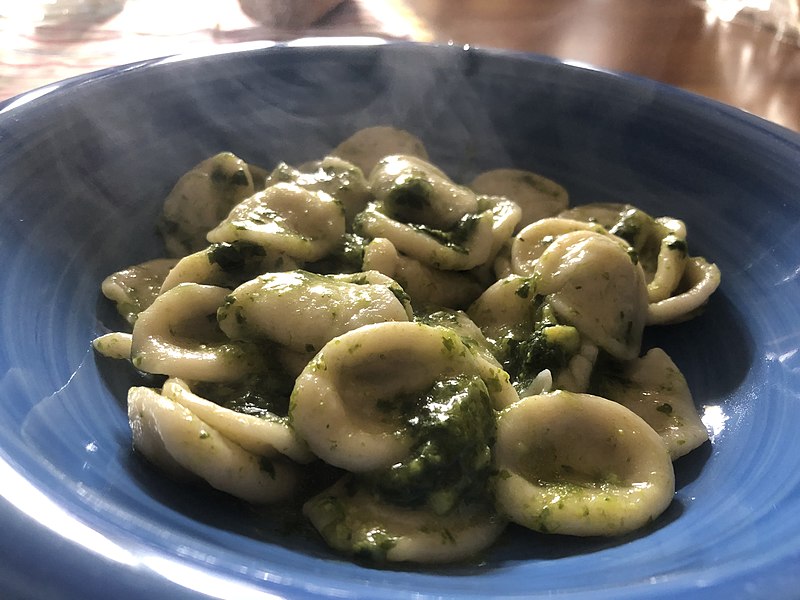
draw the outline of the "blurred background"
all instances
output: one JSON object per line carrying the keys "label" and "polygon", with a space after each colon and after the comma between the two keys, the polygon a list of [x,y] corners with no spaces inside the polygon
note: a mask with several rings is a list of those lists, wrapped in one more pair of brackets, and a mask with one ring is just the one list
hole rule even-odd
{"label": "blurred background", "polygon": [[800,17],[796,0],[0,0],[0,100],[70,77],[106,67],[173,54],[201,54],[233,48],[233,44],[312,37],[363,36],[521,50],[551,55],[565,60],[637,74],[677,86],[738,107],[800,132]]}

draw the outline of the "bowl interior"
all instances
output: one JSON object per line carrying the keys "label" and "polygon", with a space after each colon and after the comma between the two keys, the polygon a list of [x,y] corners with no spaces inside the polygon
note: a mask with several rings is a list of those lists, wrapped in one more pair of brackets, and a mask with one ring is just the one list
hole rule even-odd
{"label": "bowl interior", "polygon": [[[339,595],[368,598],[504,596],[593,593],[614,598],[730,590],[761,584],[778,595],[796,590],[800,515],[800,442],[793,425],[800,420],[798,280],[800,205],[800,142],[796,135],[741,112],[656,83],[538,57],[471,49],[394,44],[350,47],[273,47],[189,60],[154,61],[70,81],[37,98],[7,104],[0,114],[0,246],[3,250],[0,361],[0,467],[6,474],[0,518],[13,529],[0,547],[16,551],[0,571],[11,590],[74,590],[75,597],[102,590],[133,597],[144,591],[191,595],[199,589],[256,595],[259,590],[300,596]],[[264,167],[318,158],[359,127],[389,123],[422,137],[434,162],[459,182],[491,167],[515,167],[539,172],[563,184],[576,204],[594,201],[630,202],[656,215],[671,215],[687,222],[691,252],[718,263],[724,281],[701,318],[647,334],[646,344],[663,346],[684,372],[713,440],[676,464],[677,494],[671,508],[646,531],[620,539],[577,540],[542,536],[513,528],[477,563],[430,569],[407,567],[379,569],[342,560],[279,515],[261,514],[214,492],[189,490],[165,480],[131,453],[124,392],[137,379],[127,366],[97,357],[89,345],[94,336],[120,324],[98,289],[106,274],[163,253],[153,226],[163,199],[179,175],[209,155],[225,149]],[[55,545],[71,549],[43,565],[40,556]]]}

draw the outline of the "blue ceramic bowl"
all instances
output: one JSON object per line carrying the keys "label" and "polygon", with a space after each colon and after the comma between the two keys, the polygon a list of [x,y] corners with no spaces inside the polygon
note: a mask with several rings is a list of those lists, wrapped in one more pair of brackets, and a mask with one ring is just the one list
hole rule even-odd
{"label": "blue ceramic bowl", "polygon": [[[654,82],[527,55],[467,48],[377,44],[327,46],[282,45],[189,59],[157,60],[77,78],[7,102],[0,113],[0,497],[0,596],[41,598],[330,597],[375,599],[563,596],[569,598],[796,597],[800,579],[800,136],[748,114]],[[294,534],[274,516],[256,514],[223,496],[173,485],[132,454],[124,404],[131,369],[95,356],[89,342],[114,318],[98,287],[108,273],[161,253],[152,223],[176,178],[205,157],[224,149],[262,166],[315,159],[359,127],[390,123],[422,136],[434,161],[461,181],[486,168],[512,166],[537,171],[565,184],[575,202],[625,201],[687,222],[692,252],[718,262],[724,281],[704,315],[647,341],[664,345],[685,373],[714,439],[676,464],[678,494],[669,510],[646,532],[614,540],[562,539],[511,529],[479,563],[430,569],[407,567],[379,569],[344,561],[313,538]]]}

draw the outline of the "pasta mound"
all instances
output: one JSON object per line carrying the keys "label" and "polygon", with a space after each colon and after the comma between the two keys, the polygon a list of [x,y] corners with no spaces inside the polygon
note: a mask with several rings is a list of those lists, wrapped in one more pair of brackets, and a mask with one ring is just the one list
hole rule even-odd
{"label": "pasta mound", "polygon": [[571,205],[566,188],[538,173],[510,168],[482,172],[468,184],[457,183],[431,162],[423,143],[411,133],[390,127],[374,127],[359,131],[318,160],[296,167],[281,163],[268,171],[227,152],[209,157],[179,179],[164,203],[158,226],[168,255],[112,273],[101,286],[131,329],[102,334],[93,343],[97,351],[159,378],[159,386],[129,388],[128,411],[134,449],[169,476],[201,482],[252,504],[287,503],[303,513],[329,547],[349,556],[377,561],[450,562],[468,559],[491,546],[510,521],[544,535],[613,536],[639,529],[659,516],[672,502],[675,482],[672,462],[708,440],[683,374],[661,348],[642,349],[643,329],[697,316],[721,281],[716,265],[689,253],[685,223],[671,216],[654,217],[628,203]]}

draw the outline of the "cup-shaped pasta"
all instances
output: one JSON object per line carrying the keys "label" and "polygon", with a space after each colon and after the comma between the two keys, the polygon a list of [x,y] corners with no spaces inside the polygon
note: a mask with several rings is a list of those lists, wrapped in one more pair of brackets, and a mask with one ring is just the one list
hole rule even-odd
{"label": "cup-shaped pasta", "polygon": [[206,159],[180,178],[173,189],[165,200],[159,228],[170,256],[181,256],[199,250],[206,245],[206,234],[220,222],[236,204],[252,195],[255,190],[249,167],[243,160],[228,152],[223,152]]}
{"label": "cup-shaped pasta", "polygon": [[510,251],[511,269],[515,274],[527,276],[533,275],[537,261],[550,244],[560,235],[576,231],[594,231],[600,233],[605,233],[604,229],[596,224],[558,217],[550,217],[534,222],[525,227],[512,238]]}
{"label": "cup-shaped pasta", "polygon": [[535,292],[534,283],[530,278],[517,275],[510,275],[499,280],[486,289],[469,308],[467,312],[470,317],[481,329],[487,338],[499,341],[510,333],[518,333],[522,335],[532,330],[533,326],[531,306],[531,298]]}
{"label": "cup-shaped pasta", "polygon": [[159,258],[129,267],[106,277],[101,284],[101,290],[104,296],[115,303],[118,312],[129,323],[133,325],[141,312],[151,305],[159,294],[163,282],[177,262],[176,259]]}
{"label": "cup-shaped pasta", "polygon": [[293,465],[280,457],[266,458],[249,452],[228,439],[186,407],[147,387],[131,387],[128,393],[128,416],[132,434],[134,448],[152,463],[171,474],[181,476],[196,475],[215,488],[252,503],[266,503],[284,500],[294,492],[298,478]]}
{"label": "cup-shaped pasta", "polygon": [[557,217],[597,224],[625,240],[636,250],[640,249],[649,235],[652,224],[652,217],[634,206],[622,203],[604,203],[600,202],[576,206],[560,212]]}
{"label": "cup-shaped pasta", "polygon": [[673,460],[687,454],[708,440],[708,433],[695,407],[692,396],[684,376],[668,355],[661,348],[653,348],[642,357],[622,365],[620,369],[604,373],[598,384],[598,393],[625,406],[640,416],[662,437]]}
{"label": "cup-shaped pasta", "polygon": [[237,241],[232,243],[213,244],[197,252],[188,255],[180,259],[164,278],[161,288],[161,294],[181,283],[194,283],[233,288],[265,272],[289,270],[297,268],[297,263],[289,257],[281,253],[272,252],[262,246],[246,242]]}
{"label": "cup-shaped pasta", "polygon": [[580,393],[588,391],[596,362],[599,354],[597,346],[589,342],[584,341],[577,352],[569,358],[566,367],[558,371],[553,382],[555,388],[567,391]]}
{"label": "cup-shaped pasta", "polygon": [[656,220],[657,228],[662,234],[658,243],[658,250],[653,252],[655,256],[650,260],[652,264],[648,272],[647,263],[643,262],[648,281],[648,296],[651,303],[660,301],[670,297],[678,287],[683,276],[688,259],[688,250],[686,240],[686,227],[682,221],[670,218],[660,218]]}
{"label": "cup-shaped pasta", "polygon": [[387,322],[358,328],[328,342],[297,379],[290,403],[290,420],[294,428],[320,458],[333,465],[355,472],[364,472],[389,466],[401,460],[408,452],[413,441],[406,411],[409,403],[428,392],[435,382],[453,375],[481,375],[474,356],[453,330],[411,322]]}
{"label": "cup-shaped pasta", "polygon": [[470,272],[450,271],[443,271],[424,264],[417,260],[398,253],[391,241],[384,238],[377,238],[368,243],[364,250],[362,266],[364,270],[376,270],[394,279],[416,303],[456,308],[466,308],[483,292],[483,286]]}
{"label": "cup-shaped pasta", "polygon": [[417,315],[417,320],[427,325],[443,327],[450,329],[456,333],[470,350],[475,354],[479,375],[487,386],[493,406],[497,411],[517,401],[520,397],[511,383],[509,375],[502,367],[494,355],[492,343],[485,336],[482,331],[472,320],[467,313],[460,310],[438,309],[430,312],[422,312]]}
{"label": "cup-shaped pasta", "polygon": [[679,285],[686,265],[688,256],[686,240],[687,233],[685,224],[680,220],[670,217],[655,218],[632,205],[616,203],[594,203],[565,210],[560,216],[600,225],[629,244],[637,254],[645,274],[650,302],[657,302],[669,297]]}
{"label": "cup-shaped pasta", "polygon": [[333,155],[339,157],[358,166],[365,175],[369,175],[380,160],[391,155],[402,155],[415,157],[428,161],[428,155],[423,143],[420,139],[407,131],[388,126],[375,126],[361,129],[343,141],[329,153]]}
{"label": "cup-shaped pasta", "polygon": [[230,338],[258,341],[268,340],[295,351],[304,352],[316,352],[333,338],[360,326],[387,321],[408,321],[411,311],[403,290],[391,279],[375,271],[344,275],[321,275],[298,270],[278,273],[267,273],[240,286],[231,292],[217,314],[219,325]]}
{"label": "cup-shaped pasta", "polygon": [[488,209],[492,211],[493,219],[493,225],[492,232],[494,238],[489,260],[493,260],[511,237],[517,225],[520,221],[522,212],[519,206],[515,203],[501,196],[490,196],[484,195],[479,197],[479,210],[484,210]]}
{"label": "cup-shaped pasta", "polygon": [[222,305],[229,292],[226,288],[185,283],[173,288],[158,297],[152,305],[140,314],[133,329],[131,349],[131,361],[136,368],[149,373],[170,375],[196,381],[230,381],[238,379],[261,368],[263,359],[258,349],[247,343],[228,340],[215,321],[217,309]]}
{"label": "cup-shaped pasta", "polygon": [[369,238],[388,238],[400,252],[435,268],[445,270],[468,270],[483,264],[490,258],[494,242],[493,227],[493,216],[490,210],[466,215],[449,231],[436,230],[395,220],[382,212],[378,204],[370,203],[366,209],[357,216],[356,228]]}
{"label": "cup-shaped pasta", "polygon": [[237,444],[247,451],[259,456],[267,457],[286,456],[299,463],[310,463],[315,457],[289,426],[287,418],[272,414],[267,416],[256,416],[231,410],[193,393],[189,384],[183,380],[175,377],[167,379],[162,388],[162,395],[184,407],[227,439]]}
{"label": "cup-shaped pasta", "polygon": [[132,334],[121,332],[110,332],[94,339],[92,343],[95,350],[104,356],[110,358],[131,360]]}
{"label": "cup-shaped pasta", "polygon": [[308,190],[292,183],[277,183],[249,197],[233,207],[227,217],[208,233],[207,240],[212,243],[233,242],[239,240],[259,244],[272,251],[282,253],[298,260],[313,261],[322,259],[339,244],[345,232],[345,216],[341,204],[325,192]]}
{"label": "cup-shaped pasta", "polygon": [[347,223],[351,224],[356,214],[361,211],[372,197],[364,174],[361,169],[354,164],[336,156],[327,156],[320,160],[304,164],[298,168],[294,168],[284,163],[279,164],[265,180],[266,187],[282,182],[294,183],[308,190],[325,192],[343,205]]}
{"label": "cup-shaped pasta", "polygon": [[647,290],[641,267],[633,261],[625,245],[606,235],[589,231],[576,231],[558,236],[540,256],[535,267],[536,293],[546,295],[552,308],[561,319],[577,328],[581,334],[616,358],[626,360],[638,356],[648,308]]}
{"label": "cup-shaped pasta", "polygon": [[498,418],[495,462],[498,472],[496,480],[496,501],[500,512],[516,523],[540,532],[584,536],[606,536],[623,534],[638,529],[660,515],[671,503],[674,493],[674,473],[669,455],[659,435],[640,417],[620,404],[597,396],[559,391],[546,394],[527,397],[501,412]]}
{"label": "cup-shaped pasta", "polygon": [[521,210],[521,215],[518,230],[538,220],[554,216],[567,208],[569,201],[568,191],[559,184],[541,175],[525,170],[506,168],[501,168],[484,172],[475,177],[469,185],[476,193],[499,196],[504,196],[519,206]]}
{"label": "cup-shaped pasta", "polygon": [[647,325],[661,325],[675,323],[691,319],[700,311],[720,284],[721,280],[721,274],[719,268],[702,257],[690,257],[687,262],[680,284],[671,297],[650,304],[647,313]]}
{"label": "cup-shaped pasta", "polygon": [[445,516],[426,508],[411,509],[399,507],[380,501],[366,491],[355,486],[346,478],[305,503],[303,511],[329,546],[342,553],[361,558],[367,558],[380,562],[446,563],[469,559],[495,542],[506,526],[506,521],[486,506],[460,504]]}
{"label": "cup-shaped pasta", "polygon": [[455,226],[465,215],[478,212],[478,198],[472,190],[454,183],[441,171],[430,163],[413,156],[394,155],[385,157],[375,166],[369,177],[370,188],[383,213],[400,222],[416,224],[439,230],[448,230]]}

